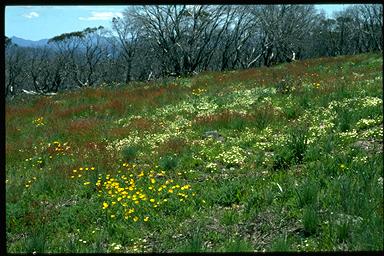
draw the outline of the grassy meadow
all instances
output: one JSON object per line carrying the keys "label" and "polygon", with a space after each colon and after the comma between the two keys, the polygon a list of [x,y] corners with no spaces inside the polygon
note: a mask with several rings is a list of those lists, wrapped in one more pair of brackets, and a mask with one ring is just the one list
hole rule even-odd
{"label": "grassy meadow", "polygon": [[[6,235],[8,252],[79,252],[239,252],[254,251],[328,251],[383,250],[383,59],[381,54],[364,54],[307,60],[265,68],[223,72],[206,72],[195,76],[121,86],[114,85],[63,92],[54,96],[38,96],[22,95],[6,103]],[[206,131],[218,131],[220,138],[205,136]]]}

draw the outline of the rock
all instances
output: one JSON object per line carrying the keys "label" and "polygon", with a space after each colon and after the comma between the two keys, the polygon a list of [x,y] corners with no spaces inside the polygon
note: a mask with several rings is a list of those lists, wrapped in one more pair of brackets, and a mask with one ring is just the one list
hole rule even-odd
{"label": "rock", "polygon": [[353,146],[359,148],[363,149],[369,151],[367,150],[372,150],[373,148],[373,146],[371,142],[367,141],[358,141],[354,143]]}
{"label": "rock", "polygon": [[223,142],[225,140],[224,137],[215,130],[213,131],[208,131],[204,133],[203,138],[203,139],[212,138],[218,141]]}

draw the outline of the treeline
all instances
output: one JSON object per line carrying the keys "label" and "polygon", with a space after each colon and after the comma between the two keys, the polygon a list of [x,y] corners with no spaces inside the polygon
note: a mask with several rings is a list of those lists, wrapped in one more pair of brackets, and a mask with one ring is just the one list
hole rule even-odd
{"label": "treeline", "polygon": [[383,5],[352,5],[343,11],[335,14],[333,18],[326,18],[325,13],[319,11],[312,5],[202,5],[130,6],[125,11],[123,17],[112,18],[110,30],[100,27],[86,29],[82,31],[61,34],[50,39],[47,48],[25,48],[14,45],[8,37],[5,41],[5,96],[14,96],[23,90],[31,90],[38,93],[49,93],[76,87],[108,86],[136,81],[151,80],[170,76],[189,75],[208,70],[222,71],[274,65],[279,63],[322,56],[332,56],[362,53],[372,51],[382,51],[383,43],[382,31],[383,23]]}

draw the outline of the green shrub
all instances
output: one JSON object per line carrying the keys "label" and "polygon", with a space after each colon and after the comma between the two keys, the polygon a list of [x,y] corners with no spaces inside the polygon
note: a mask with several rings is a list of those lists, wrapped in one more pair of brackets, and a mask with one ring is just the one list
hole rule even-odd
{"label": "green shrub", "polygon": [[287,237],[287,235],[283,236],[280,236],[276,238],[272,243],[269,250],[275,252],[286,252],[291,250],[290,242]]}
{"label": "green shrub", "polygon": [[307,236],[315,234],[318,231],[319,221],[320,223],[318,214],[313,206],[307,206],[304,210],[302,220],[303,225],[305,234]]}
{"label": "green shrub", "polygon": [[253,247],[251,243],[247,241],[240,238],[236,238],[235,240],[231,240],[226,243],[222,251],[225,252],[251,252],[253,251]]}
{"label": "green shrub", "polygon": [[278,147],[276,151],[274,156],[273,167],[274,170],[287,169],[293,164],[302,164],[307,148],[307,128],[301,128],[293,129],[289,134],[287,144],[283,146]]}
{"label": "green shrub", "polygon": [[310,179],[308,179],[296,190],[298,197],[298,205],[299,207],[312,206],[310,205],[316,206],[318,201],[318,195],[319,187],[318,183]]}
{"label": "green shrub", "polygon": [[167,156],[161,157],[159,163],[159,167],[163,169],[164,170],[172,170],[176,168],[178,164],[178,160],[175,156],[169,155],[165,155]]}
{"label": "green shrub", "polygon": [[126,146],[122,149],[121,153],[122,157],[125,161],[131,162],[130,161],[134,160],[138,152],[138,148],[134,146]]}
{"label": "green shrub", "polygon": [[240,182],[232,181],[231,182],[227,182],[220,185],[219,188],[213,196],[212,195],[214,203],[218,204],[222,206],[231,206],[232,204],[236,204],[240,202],[242,200],[242,196],[244,192],[244,187]]}

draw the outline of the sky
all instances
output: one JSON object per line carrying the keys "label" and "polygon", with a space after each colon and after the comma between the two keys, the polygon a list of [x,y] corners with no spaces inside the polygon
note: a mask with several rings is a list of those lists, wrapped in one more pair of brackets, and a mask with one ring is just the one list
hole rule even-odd
{"label": "sky", "polygon": [[[30,40],[48,39],[61,34],[76,31],[80,31],[88,27],[94,27],[103,26],[106,28],[111,28],[111,21],[113,17],[121,17],[127,6],[117,5],[109,5],[107,6],[6,6],[5,11],[5,35],[9,37],[15,36]],[[330,16],[333,12],[342,10],[348,6],[347,4],[323,4],[314,6],[325,10],[326,14]]]}

